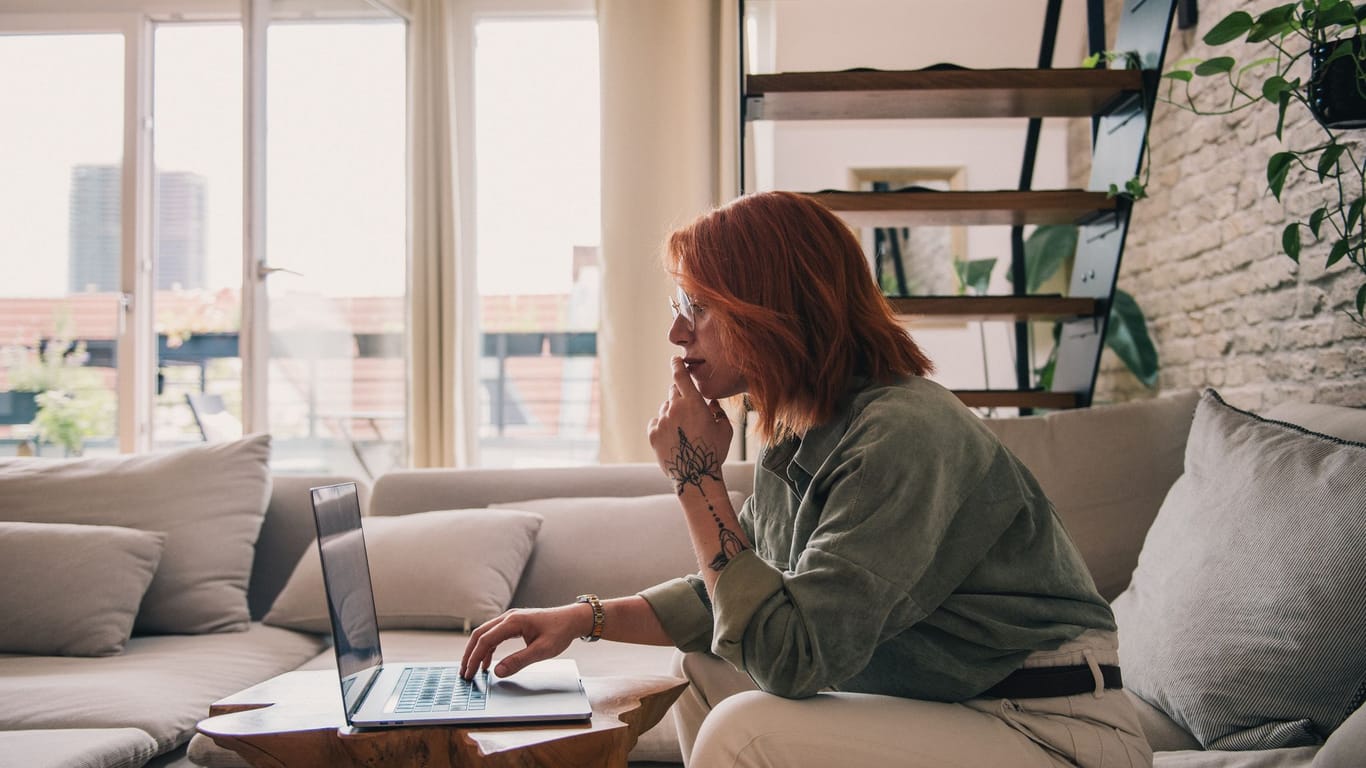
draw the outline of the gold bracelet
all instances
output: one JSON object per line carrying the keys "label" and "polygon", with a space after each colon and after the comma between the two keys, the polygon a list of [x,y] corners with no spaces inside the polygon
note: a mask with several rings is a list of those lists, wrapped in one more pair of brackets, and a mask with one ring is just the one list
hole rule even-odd
{"label": "gold bracelet", "polygon": [[590,633],[580,638],[587,642],[595,642],[602,638],[604,626],[605,614],[603,606],[598,596],[594,594],[583,594],[576,597],[576,603],[586,603],[591,607],[593,615],[593,623]]}

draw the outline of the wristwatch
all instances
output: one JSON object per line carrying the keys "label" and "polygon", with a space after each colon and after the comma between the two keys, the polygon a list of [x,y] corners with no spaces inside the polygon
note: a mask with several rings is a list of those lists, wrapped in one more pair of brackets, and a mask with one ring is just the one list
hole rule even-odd
{"label": "wristwatch", "polygon": [[591,607],[593,615],[593,623],[590,633],[580,638],[587,642],[597,642],[603,634],[605,614],[601,601],[597,595],[592,593],[580,595],[576,598],[576,603],[586,603]]}

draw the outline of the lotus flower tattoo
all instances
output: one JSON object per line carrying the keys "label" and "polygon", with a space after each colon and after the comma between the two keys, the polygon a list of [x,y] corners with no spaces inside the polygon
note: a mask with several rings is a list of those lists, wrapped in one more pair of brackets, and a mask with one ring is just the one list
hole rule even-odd
{"label": "lotus flower tattoo", "polygon": [[675,483],[677,495],[682,496],[688,485],[694,485],[704,498],[718,528],[719,550],[709,563],[711,569],[719,572],[737,555],[746,548],[739,536],[727,528],[716,512],[702,485],[705,478],[721,481],[721,468],[714,452],[704,444],[695,444],[688,439],[682,428],[678,428],[679,444],[667,471]]}
{"label": "lotus flower tattoo", "polygon": [[675,482],[677,494],[681,496],[687,485],[693,485],[702,491],[702,481],[706,478],[721,481],[720,466],[716,459],[715,453],[704,444],[696,445],[689,440],[681,427],[678,429],[679,443],[672,462],[668,467],[668,472]]}

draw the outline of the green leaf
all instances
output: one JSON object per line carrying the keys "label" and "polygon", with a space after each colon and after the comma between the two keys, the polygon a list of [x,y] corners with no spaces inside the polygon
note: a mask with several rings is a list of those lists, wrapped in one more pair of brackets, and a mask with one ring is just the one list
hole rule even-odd
{"label": "green leaf", "polygon": [[1077,227],[1072,225],[1043,225],[1036,228],[1025,241],[1024,248],[1026,271],[1026,293],[1034,293],[1067,262],[1071,260],[1076,250],[1078,235]]}
{"label": "green leaf", "polygon": [[1283,187],[1294,159],[1294,154],[1290,152],[1279,152],[1272,155],[1268,161],[1266,174],[1268,187],[1279,202]]}
{"label": "green leaf", "polygon": [[1110,309],[1109,322],[1105,341],[1132,373],[1149,389],[1156,387],[1159,363],[1157,352],[1149,334],[1145,318],[1141,309],[1131,295],[1116,288]]}
{"label": "green leaf", "polygon": [[1174,80],[1178,80],[1184,82],[1191,82],[1194,76],[1192,72],[1187,70],[1175,70],[1163,74],[1162,77]]}
{"label": "green leaf", "polygon": [[1321,230],[1322,224],[1328,213],[1327,207],[1320,207],[1311,214],[1309,222],[1309,227],[1316,240],[1321,237]]}
{"label": "green leaf", "polygon": [[1366,284],[1363,284],[1358,290],[1355,303],[1358,315],[1366,315]]}
{"label": "green leaf", "polygon": [[987,292],[991,274],[996,262],[996,258],[977,260],[955,260],[953,265],[960,284],[960,294],[970,290],[977,295],[983,295]]}
{"label": "green leaf", "polygon": [[1347,218],[1345,228],[1350,231],[1354,229],[1361,218],[1363,213],[1363,208],[1366,207],[1366,198],[1358,198],[1350,204]]}
{"label": "green leaf", "polygon": [[1254,21],[1251,15],[1242,11],[1236,11],[1226,16],[1207,32],[1203,39],[1206,44],[1214,46],[1230,42],[1246,34],[1252,29]]}
{"label": "green leaf", "polygon": [[1294,29],[1294,15],[1297,3],[1290,3],[1270,9],[1258,16],[1246,38],[1246,42],[1251,43],[1263,42],[1274,37],[1282,37]]}
{"label": "green leaf", "polygon": [[1099,52],[1091,54],[1083,59],[1081,63],[1081,68],[1086,69],[1095,69],[1103,55]]}
{"label": "green leaf", "polygon": [[1297,223],[1292,223],[1285,227],[1282,234],[1282,247],[1284,252],[1294,261],[1298,263],[1301,250],[1301,244],[1299,232],[1300,225]]}
{"label": "green leaf", "polygon": [[1320,30],[1333,26],[1341,26],[1354,25],[1356,20],[1353,2],[1333,2],[1329,0],[1323,0],[1320,5],[1319,13],[1315,17],[1314,28]]}
{"label": "green leaf", "polygon": [[1034,369],[1039,387],[1045,390],[1051,390],[1054,376],[1056,369],[1062,323],[1054,322],[1052,329],[1052,339],[1053,343],[1047,361],[1041,366]]}
{"label": "green leaf", "polygon": [[1277,102],[1282,94],[1289,90],[1289,84],[1283,76],[1276,75],[1267,79],[1263,85],[1262,92],[1263,98],[1272,103]]}
{"label": "green leaf", "polygon": [[1346,149],[1345,145],[1333,143],[1326,148],[1321,156],[1317,165],[1318,180],[1322,181],[1334,170],[1340,157]]}
{"label": "green leaf", "polygon": [[1216,57],[1203,62],[1195,68],[1194,72],[1196,76],[1204,77],[1225,74],[1231,71],[1236,64],[1235,58],[1224,56],[1226,57]]}
{"label": "green leaf", "polygon": [[1326,263],[1326,268],[1331,268],[1347,254],[1350,249],[1348,238],[1343,238],[1334,243],[1331,250]]}

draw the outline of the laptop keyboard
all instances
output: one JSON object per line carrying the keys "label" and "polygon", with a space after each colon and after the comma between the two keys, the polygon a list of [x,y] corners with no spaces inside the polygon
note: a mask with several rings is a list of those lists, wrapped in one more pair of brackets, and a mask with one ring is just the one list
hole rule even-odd
{"label": "laptop keyboard", "polygon": [[455,711],[476,711],[485,709],[488,674],[486,670],[478,673],[478,683],[461,678],[457,667],[414,667],[404,672],[406,679],[400,681],[401,689],[394,713],[450,712]]}

